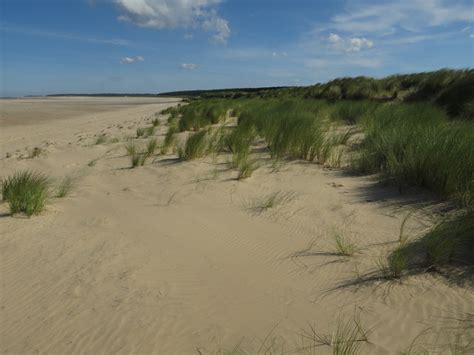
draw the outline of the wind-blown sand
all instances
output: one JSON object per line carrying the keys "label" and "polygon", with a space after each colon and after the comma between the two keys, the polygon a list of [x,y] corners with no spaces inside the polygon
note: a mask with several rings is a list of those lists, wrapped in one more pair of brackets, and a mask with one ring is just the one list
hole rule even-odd
{"label": "wind-blown sand", "polygon": [[[7,354],[47,353],[52,354],[188,354],[230,349],[239,344],[250,353],[257,353],[264,337],[279,344],[284,342],[289,354],[299,343],[301,332],[310,324],[323,333],[331,334],[336,319],[359,312],[364,326],[371,331],[368,343],[363,343],[363,354],[397,353],[406,350],[415,337],[428,328],[439,331],[451,325],[450,320],[474,311],[472,290],[456,286],[433,274],[412,277],[402,282],[380,282],[337,288],[374,269],[379,256],[396,245],[402,221],[414,203],[429,199],[424,194],[399,195],[397,191],[377,186],[372,178],[351,176],[313,164],[291,162],[274,171],[262,152],[262,165],[249,180],[235,181],[235,172],[227,170],[224,157],[179,163],[173,155],[157,157],[141,168],[131,170],[122,143],[156,113],[180,100],[169,99],[99,98],[61,98],[57,99],[2,100],[0,127],[0,179],[22,168],[31,168],[59,179],[67,175],[77,178],[74,192],[66,198],[53,200],[41,215],[30,218],[10,217],[6,203],[0,206],[0,352]],[[346,258],[334,255],[332,232],[334,228],[344,228],[361,249],[354,257]],[[279,191],[290,194],[288,201],[267,211],[251,210],[255,200]],[[430,224],[430,219],[417,212],[408,222],[407,233],[414,235]],[[102,133],[121,139],[119,143],[94,145],[95,138]],[[434,331],[422,339],[425,345],[445,341]],[[40,157],[28,159],[30,152],[36,145],[46,151]],[[316,348],[315,353],[330,353],[329,346]],[[158,135],[161,140],[167,127],[160,126]],[[39,120],[35,120],[35,112],[41,112]]]}

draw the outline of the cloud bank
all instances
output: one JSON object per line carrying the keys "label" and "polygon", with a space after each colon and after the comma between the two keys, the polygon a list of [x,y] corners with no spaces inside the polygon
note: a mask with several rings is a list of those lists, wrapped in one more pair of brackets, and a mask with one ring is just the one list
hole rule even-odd
{"label": "cloud bank", "polygon": [[212,33],[211,39],[214,43],[223,44],[227,43],[231,33],[228,21],[220,17],[217,12],[216,7],[223,0],[115,0],[124,14],[119,17],[119,20],[130,22],[141,27],[160,29],[171,28],[199,28],[207,32]]}

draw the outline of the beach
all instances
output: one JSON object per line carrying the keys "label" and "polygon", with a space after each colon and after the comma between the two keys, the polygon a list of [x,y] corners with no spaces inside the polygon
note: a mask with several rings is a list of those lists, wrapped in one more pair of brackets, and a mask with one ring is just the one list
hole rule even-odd
{"label": "beach", "polygon": [[[147,142],[136,138],[136,130],[158,119],[159,123],[152,135],[161,143],[167,131],[167,115],[158,114],[164,109],[183,104],[179,98],[112,98],[63,97],[59,98],[10,99],[0,101],[0,179],[23,169],[31,169],[60,180],[67,176],[74,180],[74,189],[63,199],[52,199],[41,214],[30,218],[20,215],[10,216],[6,202],[0,205],[0,353],[5,354],[209,354],[214,354],[238,347],[254,354],[270,346],[295,354],[305,343],[310,328],[324,334],[332,334],[338,323],[358,319],[367,331],[368,340],[362,347],[364,354],[384,354],[405,352],[418,336],[425,343],[446,342],[455,319],[474,312],[473,292],[432,273],[419,274],[402,281],[364,277],[374,271],[381,256],[386,255],[400,238],[401,230],[410,238],[416,238],[435,222],[422,207],[413,212],[414,206],[423,206],[434,199],[428,192],[417,190],[401,195],[397,188],[379,185],[373,176],[356,176],[335,168],[295,160],[275,166],[265,151],[257,152],[261,166],[248,180],[236,181],[236,172],[226,168],[227,156],[219,155],[181,162],[173,152],[155,155],[142,167],[132,170],[124,147],[128,139]],[[357,247],[352,256],[340,255],[334,244],[334,235],[343,234]],[[331,348],[323,344],[308,353],[331,354]],[[264,202],[273,197],[272,206]]]}

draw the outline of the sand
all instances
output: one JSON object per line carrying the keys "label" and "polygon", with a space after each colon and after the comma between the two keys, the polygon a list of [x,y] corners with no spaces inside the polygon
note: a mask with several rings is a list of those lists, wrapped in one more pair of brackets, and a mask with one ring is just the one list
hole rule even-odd
{"label": "sand", "polygon": [[[0,204],[0,353],[5,354],[181,354],[212,353],[239,345],[249,353],[263,353],[261,343],[281,345],[290,353],[301,343],[301,333],[310,324],[323,334],[331,334],[337,319],[348,319],[358,312],[365,328],[370,329],[369,342],[361,344],[363,354],[397,353],[406,350],[419,334],[423,347],[446,343],[452,319],[474,312],[473,290],[455,285],[434,274],[414,276],[400,282],[376,281],[349,287],[348,283],[376,269],[376,259],[396,246],[402,221],[410,210],[432,198],[424,193],[400,194],[395,190],[377,185],[372,177],[357,177],[313,164],[289,162],[275,170],[265,153],[260,154],[261,166],[248,181],[235,181],[236,173],[227,169],[225,156],[181,163],[174,155],[158,156],[141,168],[131,170],[123,146],[127,137],[165,107],[176,105],[179,100],[165,99],[99,98],[1,100],[0,141],[0,179],[22,168],[31,168],[58,178],[74,176],[77,184],[69,197],[52,201],[41,215],[30,218],[9,216],[7,204]],[[353,257],[345,258],[334,254],[333,232],[342,229],[360,248]],[[408,221],[406,233],[414,237],[433,222],[425,214],[417,211]],[[253,208],[265,197],[278,192],[288,197],[279,206],[263,211]],[[94,144],[100,134],[119,139],[118,143]],[[320,346],[312,352],[318,354],[332,353],[328,346]],[[28,158],[36,145],[43,150],[39,157]],[[162,139],[167,127],[161,126],[157,136]],[[36,121],[29,112],[42,112]]]}

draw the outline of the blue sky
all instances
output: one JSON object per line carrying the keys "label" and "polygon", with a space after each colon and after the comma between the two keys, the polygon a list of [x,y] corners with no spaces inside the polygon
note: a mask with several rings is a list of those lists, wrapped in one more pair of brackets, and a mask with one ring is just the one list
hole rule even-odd
{"label": "blue sky", "polygon": [[288,85],[308,85],[343,76],[369,75],[378,77],[390,74],[432,70],[445,67],[458,68],[474,67],[474,8],[472,0],[393,0],[389,1],[323,0],[1,0],[0,23],[1,39],[0,96],[59,93],[136,92],[160,92],[177,90]]}

